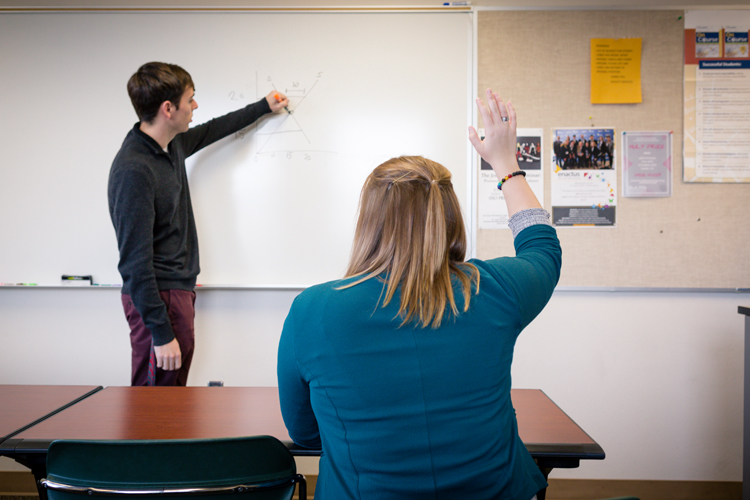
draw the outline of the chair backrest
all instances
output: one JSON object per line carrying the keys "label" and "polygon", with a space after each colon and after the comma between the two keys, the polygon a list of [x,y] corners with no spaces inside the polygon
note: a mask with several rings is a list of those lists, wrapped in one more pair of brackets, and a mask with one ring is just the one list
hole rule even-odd
{"label": "chair backrest", "polygon": [[41,482],[47,490],[49,500],[83,500],[80,494],[144,498],[158,496],[168,500],[198,496],[202,499],[240,500],[240,496],[249,496],[254,500],[291,499],[296,485],[300,483],[300,499],[307,497],[304,476],[297,474],[295,460],[283,443],[271,436],[197,440],[107,441],[60,440],[52,443],[47,454],[47,478]]}

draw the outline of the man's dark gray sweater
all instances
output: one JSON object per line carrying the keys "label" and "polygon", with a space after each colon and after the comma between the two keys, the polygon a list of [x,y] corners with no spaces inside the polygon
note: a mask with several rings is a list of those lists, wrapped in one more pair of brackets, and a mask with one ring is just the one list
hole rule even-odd
{"label": "man's dark gray sweater", "polygon": [[166,307],[157,292],[170,289],[193,290],[200,270],[197,234],[188,185],[185,158],[213,143],[252,124],[261,116],[271,111],[267,99],[263,99],[244,108],[192,128],[173,138],[166,153],[154,139],[141,131],[138,122],[126,137],[111,167],[108,186],[109,211],[116,233],[120,255],[118,268],[123,280],[122,293],[130,295],[134,305],[153,336],[154,345],[163,345],[172,341],[174,336]]}

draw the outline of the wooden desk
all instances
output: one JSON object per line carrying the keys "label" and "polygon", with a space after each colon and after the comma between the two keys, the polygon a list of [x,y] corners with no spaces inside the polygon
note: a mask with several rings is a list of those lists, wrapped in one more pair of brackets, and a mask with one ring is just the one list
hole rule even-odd
{"label": "wooden desk", "polygon": [[[281,416],[277,387],[108,387],[0,443],[0,455],[6,455],[31,468],[37,479],[46,476],[45,462],[47,449],[54,439],[187,439],[261,435],[272,435],[285,442],[294,455],[319,455],[319,451],[296,448],[291,442]],[[520,436],[545,475],[554,467],[572,468],[578,466],[581,459],[604,459],[602,448],[540,390],[517,389],[512,391],[512,400],[516,409]]]}
{"label": "wooden desk", "polygon": [[[296,455],[315,454],[319,452],[294,448],[281,418],[277,387],[153,387],[108,387],[100,392],[14,436],[16,450],[28,452],[46,453],[47,444],[55,439],[189,439],[258,435],[265,434],[274,436],[287,443]],[[520,436],[534,458],[604,459],[602,448],[539,389],[513,389],[512,400],[516,409]],[[9,444],[2,447],[2,451],[9,452]]]}
{"label": "wooden desk", "polygon": [[0,385],[0,442],[5,440],[17,434],[94,393],[102,389],[102,386],[65,386],[49,385],[45,386],[27,385]]}
{"label": "wooden desk", "polygon": [[[143,439],[199,439],[259,435],[272,435],[283,441],[290,441],[282,419],[276,387],[109,387],[60,413],[15,436],[15,449],[45,454],[49,443],[56,439],[134,440]],[[8,453],[9,444],[0,445],[0,453]]]}
{"label": "wooden desk", "polygon": [[520,438],[531,454],[540,465],[545,464],[551,467],[573,468],[579,466],[579,459],[605,459],[605,454],[602,448],[587,434],[545,394],[539,389],[512,389],[511,396],[517,417]]}

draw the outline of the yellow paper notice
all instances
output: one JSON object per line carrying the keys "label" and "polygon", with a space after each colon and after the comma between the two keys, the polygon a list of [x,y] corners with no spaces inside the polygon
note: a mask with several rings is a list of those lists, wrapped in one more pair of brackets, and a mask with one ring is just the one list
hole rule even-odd
{"label": "yellow paper notice", "polygon": [[641,83],[641,56],[642,38],[628,38],[626,39],[591,39],[591,104],[602,104],[642,103]]}

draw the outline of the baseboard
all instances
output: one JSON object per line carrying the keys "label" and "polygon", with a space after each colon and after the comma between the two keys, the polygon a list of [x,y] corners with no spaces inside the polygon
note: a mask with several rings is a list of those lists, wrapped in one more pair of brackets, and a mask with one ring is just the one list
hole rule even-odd
{"label": "baseboard", "polygon": [[[607,480],[549,479],[549,485],[546,495],[546,500],[601,500],[614,497],[633,496],[643,500],[742,500],[742,482],[704,481],[668,481],[646,480]],[[312,500],[318,475],[307,475],[308,493],[308,499]]]}
{"label": "baseboard", "polygon": [[15,496],[36,495],[37,491],[34,478],[30,471],[0,471],[0,493],[3,497],[10,496]]}
{"label": "baseboard", "polygon": [[669,481],[647,480],[599,480],[577,479],[549,479],[546,496],[546,500],[598,500],[622,496],[633,496],[643,500],[742,500],[742,482],[706,481]]}
{"label": "baseboard", "polygon": [[[742,500],[742,482],[702,481],[604,480],[574,479],[549,479],[546,500],[598,500],[621,496],[634,496],[642,500]],[[0,471],[0,500],[31,500],[36,494],[36,487],[33,476],[30,472],[18,471]],[[307,475],[308,500],[313,498],[318,475]]]}

